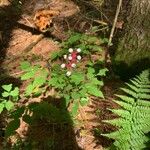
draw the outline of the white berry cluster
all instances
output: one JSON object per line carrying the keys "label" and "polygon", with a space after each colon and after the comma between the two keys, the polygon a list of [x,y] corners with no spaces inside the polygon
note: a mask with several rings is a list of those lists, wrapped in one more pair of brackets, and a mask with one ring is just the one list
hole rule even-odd
{"label": "white berry cluster", "polygon": [[61,64],[61,68],[63,69],[66,68],[67,69],[66,76],[70,76],[72,74],[71,70],[76,67],[76,65],[82,58],[80,54],[78,54],[82,51],[80,50],[82,49],[78,48],[74,50],[73,48],[70,48],[68,49],[69,55],[64,55],[63,57],[66,61],[66,63]]}

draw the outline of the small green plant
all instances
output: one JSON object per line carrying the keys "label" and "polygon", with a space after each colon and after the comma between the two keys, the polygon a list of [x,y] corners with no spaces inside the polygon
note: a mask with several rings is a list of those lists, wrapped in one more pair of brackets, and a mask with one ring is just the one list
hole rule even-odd
{"label": "small green plant", "polygon": [[146,134],[150,132],[150,101],[149,103],[150,97],[150,75],[149,70],[145,70],[147,71],[143,71],[140,75],[135,78],[131,80],[130,79],[131,83],[127,83],[128,88],[122,88],[122,90],[128,95],[116,95],[122,100],[114,100],[114,102],[118,104],[123,108],[119,109],[108,109],[111,111],[121,117],[118,118],[113,120],[106,120],[103,122],[109,123],[119,128],[120,129],[116,131],[111,133],[101,135],[111,138],[115,140],[111,149],[120,150],[141,150],[147,148],[147,144],[150,140],[150,139]]}
{"label": "small green plant", "polygon": [[[95,68],[94,70],[93,66],[88,66],[81,70],[74,70],[69,76],[66,74],[67,70],[63,69],[61,69],[59,65],[58,66],[54,66],[52,69],[51,78],[49,81],[49,86],[50,86],[54,87],[56,91],[58,91],[59,96],[64,98],[66,103],[66,107],[71,103],[73,102],[72,110],[72,114],[74,115],[77,114],[77,111],[79,107],[79,103],[82,106],[87,104],[89,95],[91,95],[99,97],[104,98],[102,91],[100,89],[103,85],[103,81],[98,80],[97,77],[98,77],[100,73],[96,73]],[[101,73],[101,70],[100,71]]]}
{"label": "small green plant", "polygon": [[[71,35],[69,39],[61,44],[62,50],[59,52],[55,52],[51,55],[51,59],[50,63],[52,64],[51,68],[52,72],[51,74],[51,78],[49,81],[49,86],[51,86],[55,88],[58,92],[60,96],[64,98],[66,102],[66,106],[68,106],[71,102],[72,104],[72,114],[74,117],[77,113],[78,109],[80,105],[82,106],[88,104],[88,99],[89,95],[91,95],[99,97],[104,98],[102,91],[100,89],[103,85],[103,80],[102,82],[101,77],[106,75],[107,69],[103,67],[103,62],[104,58],[102,57],[103,49],[102,44],[103,46],[106,42],[107,44],[107,39],[103,39],[99,37],[93,36],[89,36],[84,34],[78,33],[72,33],[71,31]],[[61,60],[62,64],[58,65],[55,64],[55,60],[59,60],[57,59]],[[100,56],[96,60],[92,57],[93,55]],[[61,66],[62,69],[60,69],[60,66]],[[94,67],[98,66],[98,68]],[[70,48],[73,47],[75,48]]]}
{"label": "small green plant", "polygon": [[44,68],[39,65],[31,65],[29,62],[25,61],[26,62],[22,62],[20,68],[21,66],[22,71],[24,71],[24,73],[21,77],[21,80],[28,80],[30,81],[27,87],[26,86],[25,95],[26,96],[39,95],[43,93],[44,91],[45,93],[45,87],[47,80],[48,75],[48,71]]}
{"label": "small green plant", "polygon": [[[95,62],[92,58],[92,54],[96,55],[102,53],[103,48],[99,45],[106,43],[106,40],[102,40],[102,39],[92,35],[92,37],[78,33],[73,33],[71,37],[66,41],[61,44],[62,49],[58,52],[54,52],[51,56],[49,64],[51,64],[50,72],[47,71],[47,69],[37,65],[32,65],[28,62],[21,63],[21,68],[25,73],[21,76],[21,80],[28,80],[30,81],[25,91],[25,96],[29,96],[36,95],[43,93],[47,89],[44,87],[50,87],[54,88],[58,96],[65,99],[65,107],[69,107],[71,103],[72,110],[71,113],[74,117],[77,113],[78,109],[80,105],[83,106],[89,103],[88,97],[91,95],[99,97],[104,98],[102,91],[100,89],[103,85],[103,80],[102,82],[101,77],[106,75],[107,69],[103,67],[103,62],[101,58]],[[70,46],[77,47],[75,48],[70,48]]]}
{"label": "small green plant", "polygon": [[[0,102],[0,112],[1,114],[3,110],[7,110],[8,112],[7,118],[13,111],[14,109],[15,111],[15,104],[18,102],[19,98],[19,88],[17,87],[13,87],[13,85],[11,84],[7,84],[9,85],[3,85],[2,87],[3,91],[1,95]],[[11,132],[15,133],[14,132],[20,125],[20,121],[18,118],[17,120],[11,121],[9,122],[5,132],[5,135],[8,136],[11,134],[13,133]]]}
{"label": "small green plant", "polygon": [[19,96],[19,88],[17,87],[13,88],[12,84],[8,84],[10,85],[3,85],[2,87],[3,91],[1,95],[0,102],[0,113],[5,109],[9,111],[13,109],[15,104],[18,100]]}

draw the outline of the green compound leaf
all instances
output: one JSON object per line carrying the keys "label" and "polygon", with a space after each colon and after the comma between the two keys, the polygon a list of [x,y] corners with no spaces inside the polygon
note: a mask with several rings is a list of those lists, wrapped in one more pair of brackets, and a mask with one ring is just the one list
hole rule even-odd
{"label": "green compound leaf", "polygon": [[31,69],[30,67],[31,67],[30,63],[27,61],[23,61],[25,62],[22,62],[20,66],[21,70],[27,71]]}
{"label": "green compound leaf", "polygon": [[90,44],[96,43],[94,42],[98,40],[97,37],[93,36],[92,37],[88,37],[88,40],[87,40],[89,43]]}
{"label": "green compound leaf", "polygon": [[98,85],[103,86],[104,85],[103,81],[100,81],[96,79],[98,78],[93,78],[90,83],[94,85]]}
{"label": "green compound leaf", "polygon": [[78,101],[73,103],[71,113],[74,118],[76,115],[77,115],[79,107],[79,102]]}
{"label": "green compound leaf", "polygon": [[35,71],[32,71],[28,72],[21,76],[21,80],[26,80],[34,77],[35,73]]}
{"label": "green compound leaf", "polygon": [[58,58],[59,56],[59,52],[53,52],[51,55],[51,60],[54,60]]}
{"label": "green compound leaf", "polygon": [[76,35],[72,35],[68,40],[68,44],[72,45],[73,44],[80,40],[81,36],[80,34],[74,34]]}
{"label": "green compound leaf", "polygon": [[106,68],[102,69],[100,69],[99,74],[98,72],[97,76],[106,76],[106,72],[108,72],[108,69]]}
{"label": "green compound leaf", "polygon": [[45,77],[39,76],[40,77],[36,77],[33,83],[34,88],[35,87],[39,87],[46,83],[47,79],[45,75]]}
{"label": "green compound leaf", "polygon": [[83,87],[79,92],[81,95],[81,97],[85,97],[87,93],[87,89]]}
{"label": "green compound leaf", "polygon": [[65,87],[66,91],[69,91],[73,89],[73,86],[70,84]]}
{"label": "green compound leaf", "polygon": [[72,92],[71,95],[72,99],[75,100],[80,99],[81,98],[81,94],[77,92]]}
{"label": "green compound leaf", "polygon": [[65,99],[65,103],[66,107],[68,106],[71,100],[70,96],[67,94],[65,94],[63,95]]}
{"label": "green compound leaf", "polygon": [[0,103],[0,115],[3,110],[5,106],[3,103]]}
{"label": "green compound leaf", "polygon": [[73,75],[69,78],[71,78],[71,82],[75,83],[77,85],[81,83],[84,79],[84,75],[81,73],[76,73],[72,74]]}
{"label": "green compound leaf", "polygon": [[89,101],[88,97],[84,98],[81,98],[80,101],[81,106],[86,106],[89,102]]}
{"label": "green compound leaf", "polygon": [[53,77],[49,80],[48,85],[50,85],[54,87],[59,89],[63,89],[64,87],[65,86],[66,86],[65,80],[59,76],[60,77],[56,76],[54,77]]}
{"label": "green compound leaf", "polygon": [[8,137],[13,134],[14,134],[15,130],[17,130],[19,128],[20,124],[20,119],[14,119],[16,120],[12,120],[11,123],[10,121],[7,127],[6,126],[6,131],[5,134],[6,132],[6,137]]}
{"label": "green compound leaf", "polygon": [[102,92],[95,86],[87,86],[86,88],[89,94],[91,94],[91,95],[99,97],[104,98],[104,96]]}
{"label": "green compound leaf", "polygon": [[40,66],[38,65],[34,66],[31,66],[27,71],[26,69],[27,72],[21,76],[21,80],[25,80],[35,77],[35,74],[40,70]]}
{"label": "green compound leaf", "polygon": [[87,78],[90,79],[94,78],[95,74],[94,76],[95,71],[94,68],[89,67],[88,70],[87,74]]}
{"label": "green compound leaf", "polygon": [[37,87],[35,88],[34,89],[32,93],[35,95],[33,96],[40,96],[42,94],[43,90],[42,88]]}
{"label": "green compound leaf", "polygon": [[14,103],[10,101],[7,101],[5,104],[6,109],[9,111],[13,108],[14,108]]}
{"label": "green compound leaf", "polygon": [[117,127],[117,130],[109,133],[104,134],[100,134],[102,135],[115,140],[111,148],[117,150],[138,150],[149,149],[149,145],[146,144],[149,143],[149,137],[147,133],[149,133],[150,131],[150,100],[150,95],[146,95],[148,90],[150,93],[150,74],[149,70],[145,70],[138,76],[137,76],[131,80],[129,80],[133,83],[127,83],[127,87],[122,89],[125,93],[122,95],[118,95],[116,96],[120,99],[114,100],[113,99],[114,102],[120,105],[120,107],[118,108],[107,109],[109,110],[118,116],[120,116],[116,118],[111,120],[109,119],[102,122],[108,123],[112,125]]}
{"label": "green compound leaf", "polygon": [[27,96],[31,95],[34,89],[34,88],[33,84],[30,84],[26,87],[25,94]]}
{"label": "green compound leaf", "polygon": [[55,78],[51,78],[48,83],[48,84],[52,86],[56,86],[58,83],[58,79],[54,77]]}
{"label": "green compound leaf", "polygon": [[8,92],[10,92],[12,88],[12,84],[8,84],[10,85],[3,85],[2,88]]}
{"label": "green compound leaf", "polygon": [[5,92],[2,93],[3,98],[4,97],[6,97],[10,96],[10,93],[9,93],[5,91]]}
{"label": "green compound leaf", "polygon": [[11,96],[15,97],[19,96],[19,88],[18,87],[14,87],[16,88],[12,91],[10,93]]}

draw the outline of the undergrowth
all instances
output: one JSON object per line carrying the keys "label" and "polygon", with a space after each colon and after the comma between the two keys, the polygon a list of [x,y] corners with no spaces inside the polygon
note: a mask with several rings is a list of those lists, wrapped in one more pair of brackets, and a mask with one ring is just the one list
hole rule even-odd
{"label": "undergrowth", "polygon": [[[28,125],[33,126],[40,121],[46,121],[47,124],[68,124],[73,125],[73,121],[77,119],[78,111],[80,108],[88,104],[91,96],[98,97],[104,99],[103,93],[101,89],[104,85],[103,78],[105,77],[108,70],[104,66],[103,46],[107,43],[107,39],[102,39],[98,37],[85,35],[78,33],[72,33],[72,36],[65,42],[61,43],[61,50],[56,52],[52,53],[48,62],[48,67],[43,66],[40,64],[36,64],[26,61],[21,63],[20,67],[23,73],[20,78],[23,82],[26,81],[27,85],[21,93],[18,87],[15,87],[11,84],[2,86],[2,90],[0,102],[0,113],[6,112],[7,116],[7,123],[5,131],[5,138],[7,139],[16,134],[16,130],[20,127],[21,120],[27,123]],[[150,113],[150,75],[149,70],[144,71],[138,76],[130,80],[130,83],[126,83],[127,88],[120,88],[127,94],[123,95],[115,95],[121,100],[114,100],[114,102],[120,105],[121,109],[108,109],[117,115],[118,115],[118,118],[111,120],[105,120],[103,121],[118,127],[117,131],[111,133],[101,134],[104,136],[114,139],[114,142],[110,149],[125,150],[141,150],[148,147],[149,138],[147,135],[150,131],[150,121],[149,117]],[[22,139],[17,139],[17,142],[13,143],[13,148],[19,148],[24,145]],[[52,104],[50,101],[42,101],[42,98],[49,98],[59,102],[59,105]],[[38,144],[32,139],[25,144],[31,148]],[[55,138],[50,138],[51,143],[45,143],[50,148],[57,143]],[[41,100],[36,103],[30,103],[30,100],[36,98]],[[29,103],[25,105],[20,104],[20,100],[27,100]]]}
{"label": "undergrowth", "polygon": [[[61,44],[61,50],[57,52],[52,53],[48,62],[48,67],[43,66],[40,64],[35,64],[27,61],[21,62],[20,68],[23,73],[20,78],[24,82],[28,83],[23,92],[19,93],[19,88],[15,87],[14,89],[12,84],[1,86],[5,90],[2,94],[2,99],[0,105],[0,112],[5,111],[7,108],[8,114],[8,122],[5,133],[6,138],[8,138],[15,134],[15,132],[19,127],[22,120],[29,125],[33,125],[38,120],[45,120],[49,123],[66,123],[72,124],[72,120],[76,119],[78,112],[79,108],[88,104],[89,102],[90,96],[95,96],[100,98],[104,98],[103,92],[101,90],[104,84],[103,79],[106,74],[108,70],[104,66],[104,50],[103,46],[107,43],[107,39],[103,39],[99,37],[95,36],[89,36],[84,34],[76,33],[72,33],[71,37],[66,41]],[[52,99],[59,99],[61,105],[58,109],[58,107],[45,101],[41,102],[44,97]],[[20,104],[20,100],[29,101],[35,98],[41,99],[40,103],[30,104],[24,105]],[[14,147],[18,143],[14,143]],[[70,117],[72,118],[70,121]],[[3,99],[6,98],[6,100]]]}

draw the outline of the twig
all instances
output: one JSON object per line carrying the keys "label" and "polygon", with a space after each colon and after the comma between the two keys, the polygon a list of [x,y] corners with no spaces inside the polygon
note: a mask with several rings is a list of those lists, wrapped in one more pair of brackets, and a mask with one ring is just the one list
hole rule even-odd
{"label": "twig", "polygon": [[117,21],[120,11],[122,3],[122,0],[119,0],[119,3],[117,7],[115,17],[111,31],[110,36],[108,42],[107,48],[105,52],[105,67],[106,65],[108,69],[109,67],[109,70],[112,76],[114,76],[114,73],[111,66],[111,60],[109,50],[110,45],[111,47],[112,40],[114,33]]}
{"label": "twig", "polygon": [[111,44],[114,33],[117,21],[119,13],[120,13],[121,6],[122,4],[122,0],[119,0],[119,4],[118,4],[116,12],[115,17],[111,31],[108,43],[108,48]]}

